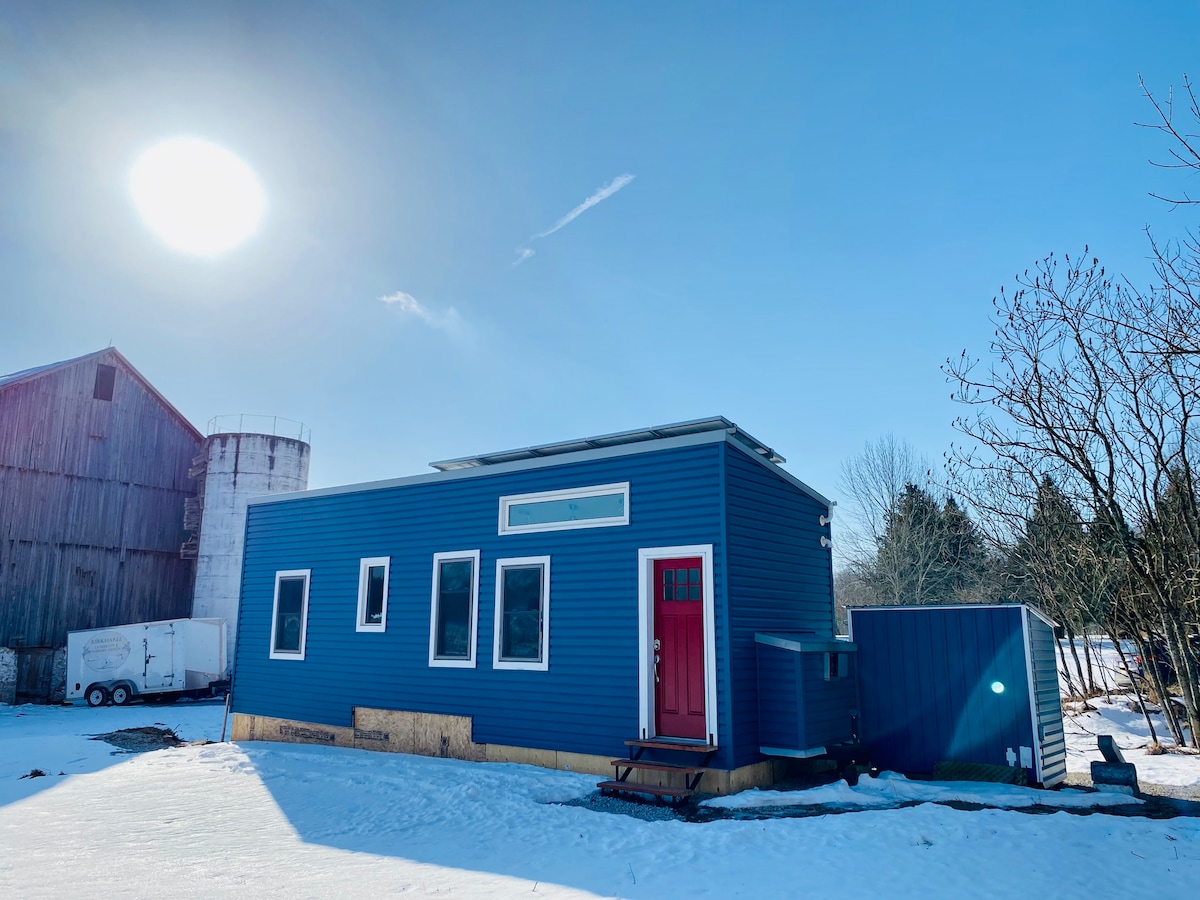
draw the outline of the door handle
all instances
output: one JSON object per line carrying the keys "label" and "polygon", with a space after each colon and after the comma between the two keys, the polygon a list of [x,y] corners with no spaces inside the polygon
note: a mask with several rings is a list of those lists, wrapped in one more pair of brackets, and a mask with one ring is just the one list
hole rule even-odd
{"label": "door handle", "polygon": [[655,654],[654,659],[654,679],[656,683],[660,683],[659,670],[659,663],[661,658],[659,654]]}

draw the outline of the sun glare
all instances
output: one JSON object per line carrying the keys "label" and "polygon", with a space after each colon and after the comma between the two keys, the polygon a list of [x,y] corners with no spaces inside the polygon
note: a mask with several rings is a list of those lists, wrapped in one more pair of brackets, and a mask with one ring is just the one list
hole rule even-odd
{"label": "sun glare", "polygon": [[136,161],[130,174],[130,187],[134,203],[146,224],[165,244],[183,253],[206,257],[219,255],[235,248],[257,232],[266,209],[265,193],[253,170],[229,150],[209,142],[194,138],[175,138],[160,143],[144,152]]}

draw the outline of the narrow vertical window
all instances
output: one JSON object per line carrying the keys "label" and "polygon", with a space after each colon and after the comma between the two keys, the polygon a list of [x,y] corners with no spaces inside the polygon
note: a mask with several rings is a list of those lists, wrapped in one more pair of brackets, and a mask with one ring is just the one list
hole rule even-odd
{"label": "narrow vertical window", "polygon": [[429,665],[434,666],[457,667],[474,667],[477,619],[479,550],[439,553],[434,556]]}
{"label": "narrow vertical window", "polygon": [[847,654],[838,652],[825,652],[825,680],[835,680],[846,677],[848,673]]}
{"label": "narrow vertical window", "polygon": [[113,400],[115,381],[116,367],[104,364],[97,364],[93,395],[95,399],[109,401]]}
{"label": "narrow vertical window", "polygon": [[386,620],[390,557],[380,557],[378,558],[365,558],[360,561],[360,572],[356,630],[360,632],[381,632],[386,630]]}
{"label": "narrow vertical window", "polygon": [[494,668],[546,671],[548,667],[549,602],[550,556],[497,560]]}
{"label": "narrow vertical window", "polygon": [[311,570],[289,570],[276,573],[271,632],[270,659],[304,660],[305,651],[307,608]]}

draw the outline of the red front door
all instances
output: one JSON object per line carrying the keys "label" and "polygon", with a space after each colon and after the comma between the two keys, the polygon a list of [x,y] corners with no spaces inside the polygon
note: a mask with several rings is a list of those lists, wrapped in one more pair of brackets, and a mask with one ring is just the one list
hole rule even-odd
{"label": "red front door", "polygon": [[654,560],[654,607],[656,730],[658,736],[706,740],[704,656],[703,592],[707,589],[702,580],[702,560],[698,558]]}

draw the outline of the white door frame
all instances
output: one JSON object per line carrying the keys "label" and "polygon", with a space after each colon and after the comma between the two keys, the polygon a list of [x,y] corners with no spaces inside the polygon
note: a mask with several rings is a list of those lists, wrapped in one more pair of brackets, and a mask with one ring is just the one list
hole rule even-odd
{"label": "white door frame", "polygon": [[655,722],[654,657],[653,642],[654,622],[653,569],[655,560],[693,557],[701,557],[703,584],[704,668],[707,743],[718,747],[717,683],[716,672],[715,623],[715,587],[713,575],[713,544],[702,544],[638,549],[639,662],[639,738],[646,739],[656,737]]}

